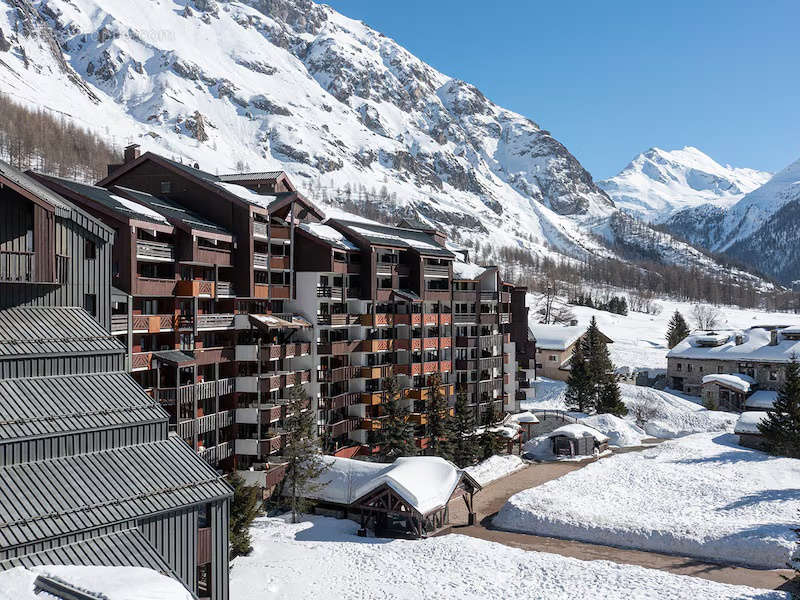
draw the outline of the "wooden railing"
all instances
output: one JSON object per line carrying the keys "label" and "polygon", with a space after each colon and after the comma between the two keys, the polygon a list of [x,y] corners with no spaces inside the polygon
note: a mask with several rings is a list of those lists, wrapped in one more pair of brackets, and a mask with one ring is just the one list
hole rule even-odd
{"label": "wooden railing", "polygon": [[111,332],[115,333],[127,331],[128,325],[128,317],[125,313],[121,315],[111,315]]}
{"label": "wooden railing", "polygon": [[137,276],[135,283],[136,294],[147,296],[169,296],[173,295],[176,283],[176,279],[150,278]]}
{"label": "wooden railing", "polygon": [[56,254],[56,261],[55,265],[56,267],[55,280],[57,283],[64,284],[69,283],[70,261],[70,257],[65,255]]}
{"label": "wooden railing", "polygon": [[337,437],[353,431],[359,427],[359,419],[355,418],[347,418],[335,423],[327,424],[325,427],[329,430],[331,437]]}
{"label": "wooden railing", "polygon": [[169,261],[174,260],[175,256],[174,246],[170,244],[159,242],[141,240],[137,240],[136,247],[136,257],[139,259],[154,259],[162,261]]}
{"label": "wooden railing", "polygon": [[202,246],[198,246],[195,253],[195,259],[197,262],[213,264],[221,266],[231,266],[231,251],[227,249]]}
{"label": "wooden railing", "polygon": [[29,282],[35,280],[34,267],[34,252],[8,251],[0,251],[0,280],[5,281]]}
{"label": "wooden railing", "polygon": [[267,224],[262,222],[254,221],[253,226],[253,232],[255,236],[267,238]]}
{"label": "wooden railing", "polygon": [[206,527],[204,528],[198,528],[197,566],[208,564],[212,561],[212,542],[211,527]]}
{"label": "wooden railing", "polygon": [[225,329],[234,327],[235,314],[197,314],[197,327],[200,329]]}
{"label": "wooden railing", "polygon": [[260,268],[267,269],[269,266],[269,258],[268,254],[262,253],[254,253],[253,258],[253,264],[254,268]]}
{"label": "wooden railing", "polygon": [[334,410],[361,403],[361,394],[358,392],[347,392],[329,397],[325,397],[320,400],[320,410]]}
{"label": "wooden railing", "polygon": [[430,265],[426,264],[424,267],[424,275],[449,276],[449,267],[445,265]]}
{"label": "wooden railing", "polygon": [[232,283],[225,281],[217,281],[215,286],[216,296],[234,296],[235,294]]}
{"label": "wooden railing", "polygon": [[135,370],[138,369],[149,369],[151,365],[152,353],[148,352],[144,352],[140,353],[133,353],[131,357],[131,368]]}

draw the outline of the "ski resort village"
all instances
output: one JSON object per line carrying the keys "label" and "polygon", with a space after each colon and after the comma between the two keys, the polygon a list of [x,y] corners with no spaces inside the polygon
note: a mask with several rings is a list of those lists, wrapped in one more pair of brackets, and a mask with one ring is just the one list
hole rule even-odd
{"label": "ski resort village", "polygon": [[645,150],[613,177],[596,180],[555,136],[526,117],[493,103],[473,85],[443,74],[376,29],[309,0],[0,0],[0,600],[555,599],[791,600],[800,594],[800,160],[771,171],[722,165],[695,147]]}

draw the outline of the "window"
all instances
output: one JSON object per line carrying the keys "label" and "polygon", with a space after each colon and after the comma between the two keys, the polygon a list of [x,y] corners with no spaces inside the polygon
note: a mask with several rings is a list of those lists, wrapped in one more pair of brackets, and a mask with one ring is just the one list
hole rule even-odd
{"label": "window", "polygon": [[678,371],[682,371],[682,363],[676,363],[676,370]]}
{"label": "window", "polygon": [[85,259],[96,259],[96,245],[94,241],[86,239],[85,244],[85,249],[84,253]]}
{"label": "window", "polygon": [[693,364],[691,363],[687,363],[687,372],[693,372]]}
{"label": "window", "polygon": [[536,363],[535,365],[536,369],[542,369],[543,367],[542,363]]}
{"label": "window", "polygon": [[777,381],[778,377],[778,373],[777,369],[770,369],[769,374],[769,380],[772,381]]}
{"label": "window", "polygon": [[96,304],[96,294],[85,294],[84,299],[84,309],[88,312],[93,316],[97,316],[96,309],[97,309]]}
{"label": "window", "polygon": [[162,194],[167,194],[171,193],[171,182],[169,181],[161,181],[160,184],[160,190]]}
{"label": "window", "polygon": [[552,362],[554,362],[558,360],[558,359],[557,355],[549,355],[548,360]]}
{"label": "window", "polygon": [[380,278],[378,284],[379,282],[379,287],[383,289],[388,289],[392,288],[392,281],[391,277],[387,278]]}

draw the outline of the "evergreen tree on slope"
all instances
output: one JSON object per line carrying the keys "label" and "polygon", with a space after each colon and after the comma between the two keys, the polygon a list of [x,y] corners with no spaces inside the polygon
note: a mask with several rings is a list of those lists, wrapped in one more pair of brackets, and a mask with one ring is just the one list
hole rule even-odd
{"label": "evergreen tree on slope", "polygon": [[666,337],[668,348],[672,349],[690,334],[690,330],[684,318],[680,312],[676,310],[669,322]]}
{"label": "evergreen tree on slope", "polygon": [[383,421],[378,437],[380,448],[378,455],[382,462],[392,462],[397,458],[403,456],[414,456],[417,452],[414,437],[414,427],[409,421],[409,411],[401,406],[401,392],[396,376],[384,378],[383,385],[386,394],[385,407],[386,417]]}
{"label": "evergreen tree on slope", "polygon": [[434,374],[429,382],[432,387],[426,406],[426,435],[430,438],[428,449],[430,454],[450,460],[447,424],[448,418],[447,409],[448,409],[446,396],[442,392],[441,378],[439,374]]}
{"label": "evergreen tree on slope", "polygon": [[588,413],[594,408],[594,402],[593,385],[588,372],[587,363],[583,348],[583,344],[579,341],[575,346],[573,350],[573,355],[570,362],[570,374],[567,382],[566,399],[565,398],[567,410],[579,412]]}
{"label": "evergreen tree on slope", "polygon": [[477,436],[475,434],[476,427],[473,410],[468,405],[468,398],[466,393],[462,388],[457,393],[453,416],[450,420],[448,430],[450,441],[450,450],[453,462],[459,467],[463,468],[477,463],[479,449]]}
{"label": "evergreen tree on slope", "polygon": [[772,410],[765,419],[760,422],[758,427],[764,438],[767,450],[771,453],[800,459],[800,365],[797,361],[797,357],[793,355],[790,362],[786,366],[784,370],[784,381],[780,389]]}

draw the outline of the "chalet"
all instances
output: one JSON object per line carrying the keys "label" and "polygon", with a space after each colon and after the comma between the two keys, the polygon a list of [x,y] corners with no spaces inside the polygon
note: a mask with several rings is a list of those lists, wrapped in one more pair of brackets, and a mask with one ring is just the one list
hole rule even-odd
{"label": "chalet", "polygon": [[[530,327],[531,333],[535,340],[536,376],[541,376],[551,379],[566,381],[569,377],[570,363],[575,347],[584,336],[588,327],[573,324],[568,326],[537,324]],[[612,339],[601,333],[602,338],[605,343],[613,343]]]}
{"label": "chalet", "polygon": [[344,458],[326,457],[328,468],[317,480],[322,485],[309,494],[309,498],[315,501],[317,514],[332,514],[360,522],[362,535],[370,528],[381,537],[421,538],[432,536],[450,527],[448,503],[452,500],[462,498],[468,510],[470,523],[474,522],[473,496],[481,487],[470,475],[444,459],[437,457],[402,457],[389,464],[370,462]]}
{"label": "chalet", "polygon": [[668,367],[668,386],[691,395],[701,396],[728,409],[741,411],[750,393],[759,390],[776,391],[783,381],[783,368],[793,355],[800,355],[800,327],[776,326],[757,326],[744,330],[734,330],[695,332],[675,346],[667,355]]}

